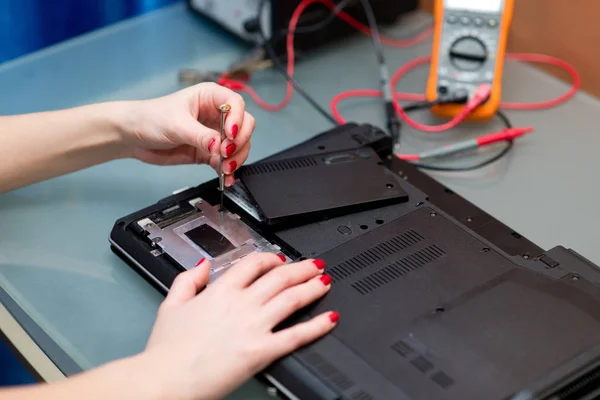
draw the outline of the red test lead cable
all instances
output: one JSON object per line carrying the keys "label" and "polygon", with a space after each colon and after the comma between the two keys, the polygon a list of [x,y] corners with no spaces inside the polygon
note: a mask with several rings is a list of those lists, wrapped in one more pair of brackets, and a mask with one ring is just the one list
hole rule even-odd
{"label": "red test lead cable", "polygon": [[[566,102],[576,94],[580,87],[581,82],[579,74],[575,68],[565,61],[548,55],[528,53],[511,53],[507,55],[506,60],[510,60],[545,64],[561,68],[571,76],[572,82],[571,88],[565,93],[552,100],[532,103],[503,102],[499,105],[501,109],[524,110],[538,110],[550,108]],[[430,56],[423,56],[415,59],[405,64],[394,73],[390,82],[394,96],[394,105],[397,110],[403,110],[398,101],[403,100],[421,101],[425,100],[425,96],[421,94],[411,93],[400,93],[396,91],[398,83],[408,72],[415,68],[430,63]],[[338,107],[339,102],[350,98],[359,97],[380,97],[382,92],[368,89],[364,90],[359,89],[343,92],[333,98],[330,105],[332,113],[339,123],[346,123],[339,112]],[[414,127],[421,125],[410,118],[404,113],[399,113],[405,123]]]}
{"label": "red test lead cable", "polygon": [[393,104],[397,112],[400,116],[407,124],[416,129],[427,132],[434,133],[440,132],[451,129],[457,126],[476,108],[480,105],[490,96],[491,90],[491,86],[484,84],[477,88],[472,97],[467,102],[459,114],[450,121],[441,125],[435,126],[428,126],[417,122],[411,119],[404,111],[397,100],[394,100]]}
{"label": "red test lead cable", "polygon": [[567,62],[558,58],[543,54],[525,53],[509,53],[506,57],[507,60],[512,60],[524,62],[539,63],[554,66],[562,69],[569,74],[572,80],[572,87],[565,93],[552,100],[530,103],[504,102],[500,104],[500,108],[504,109],[523,110],[537,110],[550,108],[561,104],[572,98],[576,94],[580,87],[581,83],[580,76],[576,68]]}

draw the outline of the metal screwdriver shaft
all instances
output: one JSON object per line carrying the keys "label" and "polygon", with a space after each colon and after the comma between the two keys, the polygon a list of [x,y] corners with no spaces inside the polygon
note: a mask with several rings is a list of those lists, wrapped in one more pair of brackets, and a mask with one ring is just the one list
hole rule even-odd
{"label": "metal screwdriver shaft", "polygon": [[[219,211],[224,211],[224,197],[225,179],[225,175],[223,171],[223,164],[224,158],[222,152],[220,153],[219,170],[219,180],[220,202],[220,207]],[[226,115],[230,110],[231,108],[229,104],[223,104],[218,107],[221,113],[220,127],[221,137],[221,144],[226,140],[225,127],[225,121]]]}

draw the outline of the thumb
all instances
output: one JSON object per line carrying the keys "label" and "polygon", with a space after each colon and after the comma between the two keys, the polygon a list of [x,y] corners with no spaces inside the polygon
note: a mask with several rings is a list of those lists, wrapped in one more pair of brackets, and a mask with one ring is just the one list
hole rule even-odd
{"label": "thumb", "polygon": [[210,262],[205,259],[194,268],[179,274],[174,281],[166,298],[163,303],[163,306],[168,307],[181,305],[194,298],[201,289],[207,285],[210,275]]}

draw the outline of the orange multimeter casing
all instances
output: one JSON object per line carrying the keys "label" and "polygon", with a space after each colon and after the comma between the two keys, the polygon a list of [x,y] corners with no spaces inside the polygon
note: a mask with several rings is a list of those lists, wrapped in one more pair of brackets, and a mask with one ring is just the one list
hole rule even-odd
{"label": "orange multimeter casing", "polygon": [[[503,67],[507,41],[514,9],[514,0],[435,0],[434,18],[435,22],[430,74],[427,87],[426,96],[428,101],[433,101],[460,91],[471,93],[482,84],[488,84],[492,88],[489,99],[473,111],[467,119],[472,120],[487,120],[497,112],[500,104]],[[460,113],[464,106],[456,104],[445,104],[432,107],[432,113],[444,117],[451,118]]]}

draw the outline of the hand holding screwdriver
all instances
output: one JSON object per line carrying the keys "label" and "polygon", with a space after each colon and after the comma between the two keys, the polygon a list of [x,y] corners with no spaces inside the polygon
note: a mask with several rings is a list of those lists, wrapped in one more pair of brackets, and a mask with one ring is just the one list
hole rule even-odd
{"label": "hand holding screwdriver", "polygon": [[[134,157],[148,163],[164,165],[187,164],[207,164],[220,174],[221,157],[223,157],[222,167],[225,188],[235,183],[234,173],[247,159],[250,148],[250,140],[255,128],[255,119],[245,109],[246,105],[242,96],[229,89],[214,83],[201,83],[160,98],[136,102],[134,111],[130,113],[137,130],[127,143],[135,148],[131,151]],[[218,107],[223,104],[231,105],[221,130],[221,113]]]}

